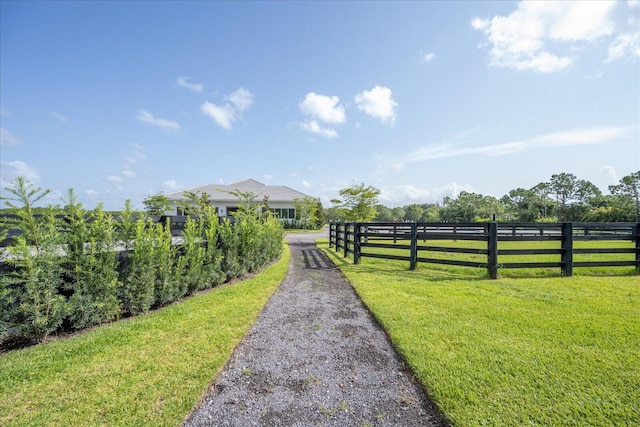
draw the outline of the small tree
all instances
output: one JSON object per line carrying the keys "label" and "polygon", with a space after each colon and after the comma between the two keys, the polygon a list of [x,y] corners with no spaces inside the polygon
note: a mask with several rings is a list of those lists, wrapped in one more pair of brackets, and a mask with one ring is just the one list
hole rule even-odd
{"label": "small tree", "polygon": [[321,202],[320,199],[317,199],[316,206],[316,208],[314,212],[313,220],[315,223],[316,228],[320,228],[326,223],[327,219],[325,212],[325,211]]}
{"label": "small tree", "polygon": [[150,215],[162,215],[171,209],[171,204],[168,199],[163,193],[159,192],[152,196],[150,196],[143,200],[143,203],[145,207],[145,211]]}
{"label": "small tree", "polygon": [[115,224],[112,217],[105,213],[100,203],[93,212],[86,212],[77,201],[73,190],[69,189],[64,208],[65,217],[64,232],[64,240],[66,244],[66,258],[63,265],[67,281],[66,286],[72,293],[69,299],[69,317],[73,326],[78,329],[100,324],[115,319],[119,314],[119,303],[117,296],[120,284],[118,278],[117,263],[115,254],[116,240]]}
{"label": "small tree", "polygon": [[181,206],[182,210],[185,214],[196,215],[201,215],[205,213],[210,205],[209,196],[206,192],[200,193],[189,191],[188,190],[183,192],[183,194],[186,199],[182,202]]}
{"label": "small tree", "polygon": [[17,220],[12,224],[23,233],[16,237],[14,242],[8,249],[10,256],[9,261],[14,267],[14,271],[2,280],[6,282],[0,290],[7,302],[7,285],[16,289],[17,307],[15,314],[22,332],[29,337],[41,340],[60,327],[67,313],[67,300],[59,292],[62,285],[61,267],[62,257],[60,252],[62,241],[57,221],[55,217],[56,211],[49,207],[40,218],[35,218],[34,205],[50,192],[37,187],[20,176],[13,181],[13,186],[4,188],[11,196],[2,198],[7,206],[16,209]]}
{"label": "small tree", "polygon": [[116,229],[118,238],[124,247],[125,251],[130,251],[133,247],[136,231],[136,221],[138,212],[133,209],[129,198],[125,202],[125,206],[120,215],[120,221],[117,225]]}
{"label": "small tree", "polygon": [[299,226],[306,229],[317,228],[321,227],[324,222],[322,218],[324,215],[322,211],[322,206],[318,199],[306,196],[307,197],[294,199],[294,205],[296,212],[296,220],[299,221]]}
{"label": "small tree", "polygon": [[377,216],[377,211],[375,207],[378,202],[378,197],[380,190],[374,187],[370,186],[365,187],[364,182],[338,191],[342,199],[334,199],[330,201],[338,208],[344,219],[348,221],[365,222],[371,221]]}

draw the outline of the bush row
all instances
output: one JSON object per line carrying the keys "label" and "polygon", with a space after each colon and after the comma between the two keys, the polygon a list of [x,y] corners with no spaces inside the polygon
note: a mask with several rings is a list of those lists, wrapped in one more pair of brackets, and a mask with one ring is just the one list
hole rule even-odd
{"label": "bush row", "polygon": [[99,207],[90,212],[84,211],[70,190],[61,221],[58,210],[51,207],[43,214],[36,217],[28,203],[19,210],[14,225],[22,232],[6,250],[0,285],[0,342],[10,333],[39,340],[58,330],[80,329],[141,313],[255,270],[278,257],[282,252],[283,234],[281,224],[270,215],[256,215],[255,210],[243,209],[235,223],[217,217],[213,209],[204,208],[199,216],[188,218],[181,236],[173,237],[168,225],[137,217],[127,201],[119,223]]}

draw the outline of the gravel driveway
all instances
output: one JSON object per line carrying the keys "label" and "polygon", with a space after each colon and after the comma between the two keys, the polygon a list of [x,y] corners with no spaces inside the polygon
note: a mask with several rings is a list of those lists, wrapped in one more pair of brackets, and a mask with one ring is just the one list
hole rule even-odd
{"label": "gravel driveway", "polygon": [[218,376],[198,406],[185,422],[184,426],[438,426],[444,425],[420,389],[416,386],[383,332],[369,314],[349,284],[337,269],[315,245],[313,234],[288,234],[292,258],[286,277],[265,307],[251,330],[237,347],[228,364]]}

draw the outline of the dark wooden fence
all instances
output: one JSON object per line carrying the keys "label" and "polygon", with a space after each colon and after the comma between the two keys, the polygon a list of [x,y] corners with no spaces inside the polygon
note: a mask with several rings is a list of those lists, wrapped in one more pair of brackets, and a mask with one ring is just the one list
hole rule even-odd
{"label": "dark wooden fence", "polygon": [[[640,223],[499,223],[495,222],[479,223],[337,223],[330,223],[329,245],[346,256],[353,254],[354,263],[358,264],[361,257],[370,257],[408,261],[411,270],[416,268],[417,263],[434,263],[486,269],[492,280],[498,277],[498,269],[529,268],[559,268],[564,275],[572,276],[574,267],[603,267],[634,266],[636,273],[640,274]],[[559,248],[520,248],[498,249],[498,242],[531,242],[536,241],[559,241]],[[574,258],[579,254],[635,254],[635,260],[578,261]],[[551,262],[499,262],[499,256],[515,256],[558,255],[559,260]],[[575,241],[633,241],[632,247],[614,247],[578,248],[573,246]],[[435,258],[429,253],[444,253],[484,255],[487,261],[477,262],[464,260]],[[453,241],[484,241],[483,248],[461,247],[447,247],[427,244],[431,241]],[[367,248],[398,249],[409,251],[407,255],[367,252]]]}
{"label": "dark wooden fence", "polygon": [[[144,219],[148,219],[153,223],[161,223],[170,228],[172,236],[180,236],[184,229],[188,216],[184,215],[135,215],[132,219],[134,222],[141,218]],[[0,248],[8,246],[12,243],[16,236],[22,233],[18,230],[7,225],[7,234],[3,240],[0,240]],[[18,217],[15,215],[4,215],[0,214],[0,224],[4,223],[11,224],[11,221],[17,221]],[[63,222],[66,220],[64,215],[56,215],[56,220]],[[113,217],[116,223],[120,223],[123,219],[117,215]],[[91,222],[94,221],[89,214],[86,221]],[[36,218],[40,218],[40,215],[35,215]],[[195,215],[190,217],[196,219]]]}

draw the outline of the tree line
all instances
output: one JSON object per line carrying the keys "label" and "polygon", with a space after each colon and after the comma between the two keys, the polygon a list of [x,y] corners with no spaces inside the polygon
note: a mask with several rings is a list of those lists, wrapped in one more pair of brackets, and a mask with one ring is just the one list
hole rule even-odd
{"label": "tree line", "polygon": [[339,191],[340,198],[332,200],[333,206],[324,210],[328,220],[339,221],[385,221],[462,222],[482,222],[494,219],[504,222],[640,222],[640,170],[623,177],[617,184],[608,186],[609,194],[604,194],[597,186],[570,173],[553,174],[548,181],[542,182],[528,189],[516,188],[500,198],[469,192],[462,192],[456,197],[445,197],[441,204],[426,203],[414,204],[391,208],[378,203],[379,190],[371,186],[365,186],[363,182]]}

